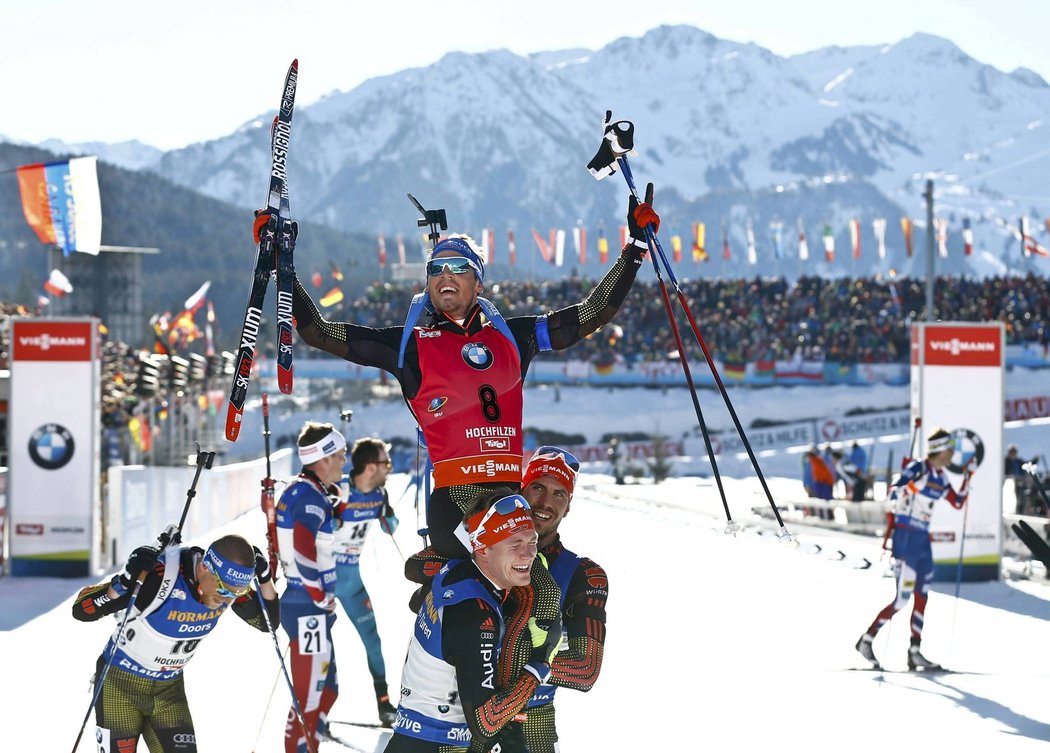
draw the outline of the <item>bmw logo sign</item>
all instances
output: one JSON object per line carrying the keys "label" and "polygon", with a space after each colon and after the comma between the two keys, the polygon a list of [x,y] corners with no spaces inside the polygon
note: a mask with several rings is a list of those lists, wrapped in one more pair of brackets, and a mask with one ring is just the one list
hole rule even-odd
{"label": "bmw logo sign", "polygon": [[64,466],[70,461],[74,454],[75,444],[73,437],[67,428],[57,424],[50,423],[42,426],[33,432],[29,440],[28,447],[30,456],[35,464],[47,470],[55,470]]}
{"label": "bmw logo sign", "polygon": [[958,428],[952,432],[955,442],[955,450],[947,469],[955,473],[963,473],[967,464],[974,458],[977,468],[982,464],[985,454],[984,444],[980,436],[972,430],[964,428]]}
{"label": "bmw logo sign", "polygon": [[316,629],[319,625],[319,620],[315,617],[310,617],[306,622],[307,629],[312,630]]}
{"label": "bmw logo sign", "polygon": [[462,356],[467,365],[476,370],[484,370],[489,368],[493,362],[493,358],[490,350],[483,343],[467,343],[462,350]]}

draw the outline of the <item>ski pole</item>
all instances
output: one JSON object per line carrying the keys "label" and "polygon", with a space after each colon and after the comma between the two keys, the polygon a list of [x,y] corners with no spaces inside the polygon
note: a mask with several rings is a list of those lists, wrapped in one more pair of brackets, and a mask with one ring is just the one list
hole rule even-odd
{"label": "ski pole", "polygon": [[901,467],[902,469],[908,465],[915,457],[919,433],[922,421],[921,417],[915,417],[909,448],[908,454],[902,458]]}
{"label": "ski pole", "polygon": [[278,568],[278,548],[276,526],[275,495],[275,482],[272,476],[270,450],[270,438],[268,393],[263,392],[261,396],[262,402],[263,430],[266,473],[265,477],[261,482],[261,506],[266,518],[266,529],[268,561],[274,584],[277,580]]}
{"label": "ski pole", "polygon": [[[138,573],[129,597],[129,601],[116,634],[112,640],[112,648],[96,681],[93,695],[72,748],[73,753],[75,752],[81,740],[89,718],[99,699],[105,681],[124,633],[125,628],[144,581],[150,571],[143,570]],[[196,487],[203,468],[211,469],[215,452],[201,452],[198,443],[197,450],[195,475],[188,491],[185,505],[179,523],[173,530],[169,527],[158,538],[159,547],[158,558],[170,544],[178,545],[181,541],[181,531],[188,513],[189,506],[196,495]]]}
{"label": "ski pole", "polygon": [[[713,377],[747,453],[780,528],[780,540],[785,541],[792,541],[791,534],[787,531],[752,448],[726,389],[718,373],[713,360],[671,266],[666,257],[655,231],[648,225],[645,230],[649,247],[655,250],[667,272],[670,281],[675,289],[677,298],[683,309],[691,326],[694,335],[704,355]],[[638,199],[637,192],[626,154],[617,157],[622,172],[632,194]]]}
{"label": "ski pole", "polygon": [[284,660],[284,655],[281,651],[276,633],[268,613],[262,596],[260,592],[261,587],[256,577],[256,593],[259,600],[262,613],[269,632],[273,640],[275,651],[280,662],[281,670],[284,676],[291,695],[293,707],[302,730],[309,753],[315,753],[313,736],[307,729],[307,725]]}
{"label": "ski pole", "polygon": [[966,492],[963,504],[963,517],[958,561],[955,588],[955,602],[953,610],[952,631],[952,640],[950,646],[954,641],[954,632],[961,590],[961,577],[963,568],[965,540],[969,507],[968,488],[973,472],[972,466],[968,464],[965,473],[960,489],[960,493]]}
{"label": "ski pole", "polygon": [[650,242],[650,256],[657,279],[664,307],[679,354],[679,358],[689,388],[689,392],[705,445],[712,467],[713,474],[721,499],[727,519],[726,533],[736,533],[740,527],[732,518],[723,484],[707,426],[700,406],[687,356],[668,292],[658,265],[655,254],[651,252],[651,240]]}
{"label": "ski pole", "polygon": [[[262,734],[264,723],[269,713],[269,709],[272,704],[273,698],[281,672],[278,670],[275,674],[273,683],[259,728],[257,735],[252,748],[253,753],[257,747]],[[287,646],[282,657],[282,667],[287,654]]]}

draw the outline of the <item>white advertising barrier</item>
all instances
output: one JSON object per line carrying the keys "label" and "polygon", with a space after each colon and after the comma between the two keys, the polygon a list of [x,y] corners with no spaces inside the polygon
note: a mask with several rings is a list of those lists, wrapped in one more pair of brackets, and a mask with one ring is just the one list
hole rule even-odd
{"label": "white advertising barrier", "polygon": [[936,503],[930,523],[930,531],[935,567],[934,580],[953,581],[958,577],[968,581],[998,579],[1000,573],[1002,512],[1005,332],[1003,324],[943,323],[913,324],[911,336],[911,408],[913,417],[921,418],[922,433],[921,456],[926,456],[926,437],[938,428],[945,428],[956,437],[956,451],[948,468],[953,486],[958,489],[962,483],[964,468],[971,458],[976,460],[976,469],[970,482],[969,500],[964,510],[957,510],[945,501]]}
{"label": "white advertising barrier", "polygon": [[[785,448],[793,446],[810,445],[817,441],[813,421],[806,421],[759,428],[750,428],[745,430],[748,441],[754,451]],[[734,429],[710,434],[712,447],[716,455],[739,453],[746,452],[743,441]],[[706,449],[702,451],[706,455]]]}
{"label": "white advertising barrier", "polygon": [[[196,468],[191,465],[183,467],[136,466],[112,466],[108,471],[108,486],[106,528],[108,537],[105,567],[120,564],[135,547],[152,541],[170,524],[177,524],[181,517]],[[261,482],[265,475],[265,458],[202,470],[183,530],[185,539],[204,535],[260,504]],[[278,482],[292,475],[292,448],[284,448],[271,454],[271,473]],[[265,530],[261,529],[251,542],[264,549]]]}
{"label": "white advertising barrier", "polygon": [[818,420],[818,442],[823,443],[831,443],[849,441],[857,439],[910,434],[911,418],[907,410],[883,412],[834,417]]}
{"label": "white advertising barrier", "polygon": [[[855,440],[904,434],[908,433],[911,420],[908,411],[901,410],[847,416],[843,415],[766,427],[746,429],[746,435],[754,451],[783,449],[802,446],[846,443]],[[746,452],[743,442],[735,430],[711,432],[712,445],[716,455]]]}
{"label": "white advertising barrier", "polygon": [[97,320],[92,319],[13,320],[11,331],[11,384],[9,466],[10,550],[12,575],[75,577],[89,574],[100,550],[99,513],[99,453],[100,417],[99,360],[97,350]]}

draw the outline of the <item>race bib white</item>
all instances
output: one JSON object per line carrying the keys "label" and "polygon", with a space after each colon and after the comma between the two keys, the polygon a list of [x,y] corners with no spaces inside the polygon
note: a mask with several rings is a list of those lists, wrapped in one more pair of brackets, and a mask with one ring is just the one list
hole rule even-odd
{"label": "race bib white", "polygon": [[324,616],[312,615],[307,615],[298,618],[298,633],[299,653],[305,655],[326,654],[329,650]]}

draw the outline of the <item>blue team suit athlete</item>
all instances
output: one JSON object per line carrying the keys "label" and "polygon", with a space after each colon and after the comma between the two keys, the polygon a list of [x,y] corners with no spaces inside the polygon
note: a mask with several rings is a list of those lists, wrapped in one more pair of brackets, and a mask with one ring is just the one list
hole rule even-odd
{"label": "blue team suit athlete", "polygon": [[382,646],[370,597],[361,576],[360,557],[368,534],[376,520],[387,534],[393,535],[399,522],[389,504],[384,484],[391,467],[388,447],[380,440],[368,437],[356,441],[350,454],[352,471],[339,484],[346,496],[335,508],[336,526],[334,537],[334,557],[336,569],[336,595],[357,631],[365,648],[368,668],[373,680],[379,717],[384,726],[392,726],[397,709],[391,704],[386,681]]}
{"label": "blue team suit athlete", "polygon": [[924,658],[919,651],[924,623],[924,613],[934,569],[929,533],[929,523],[935,503],[943,498],[957,509],[962,509],[968,493],[965,480],[958,493],[953,488],[944,469],[951,460],[955,442],[945,430],[939,430],[928,438],[929,453],[926,459],[909,462],[891,490],[890,500],[895,502],[892,541],[892,552],[895,562],[897,590],[894,600],[881,610],[857,644],[857,650],[876,666],[880,666],[871,649],[871,641],[880,628],[898,611],[905,606],[914,592],[914,605],[911,620],[911,643],[908,659],[909,669],[940,669],[938,665]]}
{"label": "blue team suit athlete", "polygon": [[[132,553],[124,572],[107,582],[81,590],[71,610],[75,619],[90,622],[112,614],[119,622],[126,613],[137,573],[147,572],[123,630],[117,628],[97,664],[98,679],[110,661],[95,708],[97,750],[136,753],[140,736],[153,753],[195,753],[196,735],[186,695],[183,672],[203,639],[210,635],[219,618],[230,608],[243,620],[263,633],[279,619],[279,607],[266,561],[241,536],[229,535],[216,540],[206,551],[193,547],[171,546],[161,550],[161,545],[139,547]],[[268,615],[264,617],[258,596],[249,586],[257,576]]]}
{"label": "blue team suit athlete", "polygon": [[[277,533],[280,556],[286,577],[286,589],[281,598],[281,624],[289,638],[293,687],[307,727],[314,739],[313,750],[317,750],[318,733],[338,695],[337,671],[331,632],[335,619],[335,566],[333,556],[333,509],[329,494],[338,492],[334,484],[340,478],[346,450],[345,439],[330,425],[309,422],[300,435],[298,450],[304,468],[296,480],[285,490],[277,504]],[[285,731],[285,753],[306,753],[307,745],[293,705],[290,709]]]}

